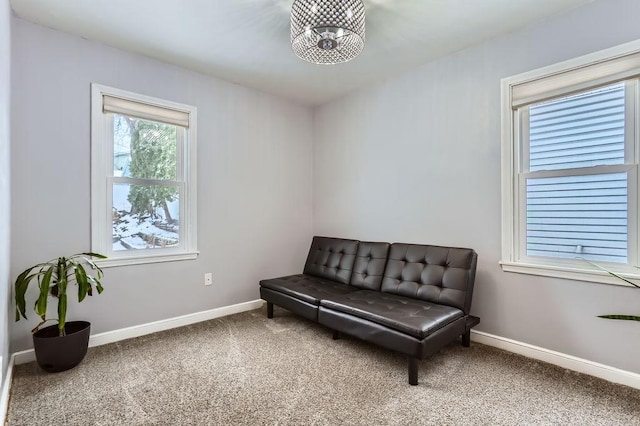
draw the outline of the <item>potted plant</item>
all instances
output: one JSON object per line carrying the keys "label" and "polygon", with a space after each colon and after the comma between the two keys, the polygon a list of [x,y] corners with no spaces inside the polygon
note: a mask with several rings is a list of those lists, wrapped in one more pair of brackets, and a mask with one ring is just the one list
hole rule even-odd
{"label": "potted plant", "polygon": [[[40,367],[49,372],[60,372],[75,367],[86,355],[90,333],[90,323],[85,321],[66,321],[67,305],[67,293],[71,284],[77,283],[78,302],[82,302],[88,296],[93,295],[94,285],[98,293],[102,293],[103,289],[100,281],[104,275],[102,270],[91,258],[106,258],[106,256],[95,253],[81,253],[66,257],[61,257],[29,267],[17,277],[15,284],[16,322],[22,317],[26,318],[26,293],[30,282],[36,279],[39,289],[39,293],[33,309],[40,316],[41,321],[32,331],[36,359]],[[47,322],[57,319],[46,319],[49,296],[57,299],[58,324],[40,328]]]}

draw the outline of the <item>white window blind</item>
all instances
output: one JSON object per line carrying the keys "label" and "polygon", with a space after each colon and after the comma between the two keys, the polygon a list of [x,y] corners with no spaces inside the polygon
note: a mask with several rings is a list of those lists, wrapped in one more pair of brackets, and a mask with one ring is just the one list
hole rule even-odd
{"label": "white window blind", "polygon": [[614,82],[640,76],[640,52],[631,52],[622,55],[586,65],[581,67],[577,67],[519,83],[512,86],[511,101],[514,108],[586,90],[601,85],[610,84]]}
{"label": "white window blind", "polygon": [[147,103],[138,102],[133,100],[103,94],[103,112],[124,115],[162,123],[171,124],[187,128],[189,127],[189,112]]}

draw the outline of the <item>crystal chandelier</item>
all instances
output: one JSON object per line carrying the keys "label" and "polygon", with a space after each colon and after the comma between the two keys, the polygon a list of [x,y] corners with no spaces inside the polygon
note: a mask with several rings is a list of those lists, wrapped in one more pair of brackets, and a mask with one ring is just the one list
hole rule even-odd
{"label": "crystal chandelier", "polygon": [[365,31],[365,12],[362,0],[294,0],[291,12],[291,37],[292,49],[297,56],[307,61],[318,64],[334,64],[349,61],[358,55],[364,49]]}

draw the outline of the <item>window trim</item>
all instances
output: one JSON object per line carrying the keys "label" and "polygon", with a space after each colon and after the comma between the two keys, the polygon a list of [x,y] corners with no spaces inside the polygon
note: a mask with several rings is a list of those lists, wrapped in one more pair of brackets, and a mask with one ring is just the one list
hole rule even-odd
{"label": "window trim", "polygon": [[[557,83],[556,77],[564,78],[574,72],[582,79],[587,68],[607,69],[607,62],[614,62],[624,57],[640,54],[640,40],[639,40],[506,78],[501,80],[501,165],[502,175],[501,184],[502,204],[501,208],[502,248],[500,264],[503,271],[592,282],[629,286],[630,285],[578,259],[554,259],[550,263],[547,258],[536,259],[531,257],[524,259],[518,258],[522,236],[516,234],[521,227],[522,192],[518,187],[518,162],[522,156],[519,136],[523,130],[520,125],[518,108],[514,107],[512,97],[514,87],[535,82],[537,90],[544,87],[544,79],[549,78],[554,91],[550,91],[550,98],[564,96],[552,85]],[[640,231],[637,224],[640,209],[638,192],[640,192],[640,174],[637,169],[640,156],[639,139],[640,96],[637,89],[634,94],[637,111],[633,120],[635,142],[634,165],[625,164],[629,168],[633,168],[629,181],[636,189],[629,191],[628,205],[636,207],[630,209],[628,234],[635,233],[635,245],[629,249],[629,263],[640,262]],[[592,86],[599,86],[640,76],[640,67],[632,72],[627,71],[623,74],[599,75],[592,76],[591,83],[579,80],[575,91],[583,91]],[[640,273],[634,266],[605,263],[608,268],[629,279],[640,279]]]}
{"label": "window trim", "polygon": [[197,249],[197,184],[196,141],[197,111],[196,107],[160,99],[98,84],[92,83],[91,88],[91,250],[100,253],[109,253],[107,233],[108,235],[112,225],[109,216],[112,186],[115,179],[112,174],[113,140],[109,135],[114,121],[103,112],[103,96],[111,96],[139,103],[187,113],[189,117],[189,126],[184,129],[186,140],[178,141],[178,172],[183,180],[184,194],[180,201],[181,225],[181,236],[184,240],[183,248],[137,250],[122,253],[97,262],[102,267],[110,267],[196,259],[199,253]]}

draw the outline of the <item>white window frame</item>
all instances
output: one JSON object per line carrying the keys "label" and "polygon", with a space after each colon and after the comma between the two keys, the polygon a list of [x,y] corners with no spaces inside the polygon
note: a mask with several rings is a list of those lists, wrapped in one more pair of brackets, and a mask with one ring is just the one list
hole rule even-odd
{"label": "white window frame", "polygon": [[[531,84],[531,91],[541,93],[547,91],[549,99],[562,97],[563,85],[574,87],[575,93],[617,82],[640,77],[640,41],[635,41],[553,65],[503,79],[501,83],[502,195],[502,257],[500,263],[503,271],[611,284],[623,285],[627,284],[583,260],[545,257],[526,256],[526,223],[525,214],[526,206],[524,177],[528,174],[523,165],[522,126],[520,112],[514,104],[514,88]],[[629,279],[640,279],[639,270],[633,266],[640,266],[640,231],[638,227],[640,176],[638,170],[640,159],[640,122],[640,95],[637,80],[626,84],[627,90],[632,90],[632,96],[627,96],[626,103],[636,109],[632,116],[626,115],[626,137],[633,141],[625,141],[625,164],[617,166],[607,166],[608,170],[628,171],[628,261],[626,265],[607,262],[595,262]],[[603,166],[596,166],[586,173],[603,171]],[[533,102],[520,99],[521,105]],[[540,173],[535,177],[543,177],[545,173]]]}
{"label": "white window frame", "polygon": [[[94,252],[105,254],[109,258],[99,261],[100,267],[108,267],[172,261],[196,259],[199,253],[197,249],[197,201],[196,138],[197,108],[192,106],[173,102],[93,83],[91,87],[91,247]],[[181,187],[180,212],[180,247],[116,251],[112,250],[112,203],[113,185],[119,179],[113,176],[113,148],[113,114],[103,113],[103,99],[105,95],[146,105],[159,107],[188,114],[190,124],[184,130],[185,137],[178,136],[177,152],[178,160],[178,171],[177,180]]]}

